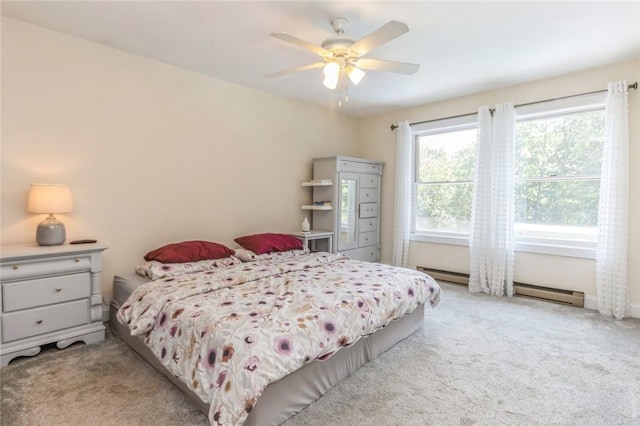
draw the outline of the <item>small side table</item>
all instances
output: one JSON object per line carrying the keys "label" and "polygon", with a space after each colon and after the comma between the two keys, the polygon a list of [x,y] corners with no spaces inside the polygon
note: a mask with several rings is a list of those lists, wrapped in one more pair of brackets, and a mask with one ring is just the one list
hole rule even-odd
{"label": "small side table", "polygon": [[305,246],[309,248],[312,251],[318,251],[316,242],[324,240],[323,246],[326,247],[326,251],[332,253],[333,251],[333,233],[328,231],[320,231],[312,230],[308,233],[304,233],[300,231],[299,232],[291,233],[291,235],[295,236],[301,240]]}

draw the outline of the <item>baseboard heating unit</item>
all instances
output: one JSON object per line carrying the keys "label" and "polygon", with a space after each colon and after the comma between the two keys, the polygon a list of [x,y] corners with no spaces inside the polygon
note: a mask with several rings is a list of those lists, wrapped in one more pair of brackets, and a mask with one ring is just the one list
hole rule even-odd
{"label": "baseboard heating unit", "polygon": [[[583,308],[584,306],[584,293],[575,291],[563,290],[540,286],[514,282],[514,295],[526,297]],[[466,285],[469,283],[469,274],[440,270],[418,266],[417,270],[425,273],[437,280],[441,280]]]}

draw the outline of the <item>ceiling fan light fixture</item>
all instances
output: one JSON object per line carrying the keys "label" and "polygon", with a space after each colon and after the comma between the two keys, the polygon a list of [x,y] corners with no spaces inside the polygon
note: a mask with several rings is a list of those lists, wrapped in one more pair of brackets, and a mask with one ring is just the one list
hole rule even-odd
{"label": "ceiling fan light fixture", "polygon": [[347,69],[347,73],[349,78],[354,85],[358,85],[359,83],[365,75],[364,71],[352,65],[350,65]]}
{"label": "ceiling fan light fixture", "polygon": [[419,65],[394,61],[368,58],[364,57],[372,50],[410,31],[406,24],[398,21],[391,21],[356,41],[345,36],[345,31],[349,24],[348,20],[344,18],[336,18],[330,22],[336,34],[326,39],[319,45],[314,44],[285,33],[271,33],[272,37],[294,44],[320,56],[321,61],[265,75],[269,78],[279,77],[295,72],[323,68],[324,74],[323,85],[329,89],[338,93],[340,105],[348,100],[347,96],[349,81],[357,86],[365,75],[365,70],[379,71],[406,74],[408,75],[416,73],[419,69]]}
{"label": "ceiling fan light fixture", "polygon": [[324,74],[325,78],[323,81],[323,85],[329,89],[334,90],[337,86],[340,70],[340,65],[335,62],[328,62],[324,67]]}

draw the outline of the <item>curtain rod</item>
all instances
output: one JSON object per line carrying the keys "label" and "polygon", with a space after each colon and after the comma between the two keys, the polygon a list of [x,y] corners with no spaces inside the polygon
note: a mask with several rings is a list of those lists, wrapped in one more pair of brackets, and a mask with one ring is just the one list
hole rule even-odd
{"label": "curtain rod", "polygon": [[[578,94],[548,99],[532,102],[515,105],[514,107],[519,107],[537,104],[547,102],[571,98],[574,97],[582,96],[606,92],[607,88],[603,90],[601,90]],[[417,122],[409,123],[410,126],[438,121],[447,119],[451,119],[465,117],[478,114],[475,111],[474,113],[470,113],[435,119]],[[628,85],[628,90],[634,89],[634,90],[638,89],[638,81]],[[393,124],[390,126],[392,131],[398,128],[398,125]]]}

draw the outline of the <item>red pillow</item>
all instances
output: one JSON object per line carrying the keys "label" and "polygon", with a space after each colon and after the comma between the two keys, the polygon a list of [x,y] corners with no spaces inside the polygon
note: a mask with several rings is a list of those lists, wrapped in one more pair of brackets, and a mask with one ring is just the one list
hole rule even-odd
{"label": "red pillow", "polygon": [[201,260],[210,260],[228,257],[234,254],[234,251],[223,245],[216,243],[205,241],[186,241],[184,242],[169,244],[151,251],[144,256],[145,261],[150,261],[154,260],[164,263],[178,263],[193,262]]}
{"label": "red pillow", "polygon": [[253,251],[256,254],[262,254],[266,253],[287,251],[297,249],[303,249],[303,244],[301,240],[294,236],[286,234],[264,233],[235,238],[237,239],[233,240],[245,249]]}

